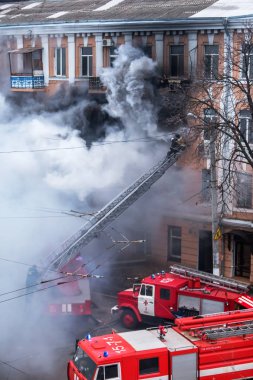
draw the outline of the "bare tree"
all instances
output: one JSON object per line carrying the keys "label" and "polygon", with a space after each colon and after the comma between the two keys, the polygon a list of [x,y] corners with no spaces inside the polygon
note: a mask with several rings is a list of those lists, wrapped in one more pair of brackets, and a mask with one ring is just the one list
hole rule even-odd
{"label": "bare tree", "polygon": [[252,148],[253,138],[253,30],[249,25],[242,33],[238,33],[233,41],[227,40],[224,56],[218,52],[216,47],[215,54],[211,51],[205,55],[202,72],[194,80],[188,92],[188,116],[194,117],[194,121],[188,122],[191,132],[191,136],[198,140],[198,154],[203,155],[208,155],[207,151],[211,143],[215,143],[215,159],[219,174],[218,187],[220,191],[220,201],[224,210],[228,210],[230,201],[227,195],[235,192],[239,195],[243,188],[238,187],[240,175],[246,175],[245,166],[253,169],[253,153]]}

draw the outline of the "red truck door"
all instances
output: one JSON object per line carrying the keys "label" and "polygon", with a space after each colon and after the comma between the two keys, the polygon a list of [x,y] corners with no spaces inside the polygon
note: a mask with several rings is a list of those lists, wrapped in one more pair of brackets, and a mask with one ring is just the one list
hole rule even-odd
{"label": "red truck door", "polygon": [[155,314],[154,306],[155,302],[155,287],[154,285],[146,284],[142,284],[141,287],[138,298],[138,307],[140,314],[151,316],[154,316]]}

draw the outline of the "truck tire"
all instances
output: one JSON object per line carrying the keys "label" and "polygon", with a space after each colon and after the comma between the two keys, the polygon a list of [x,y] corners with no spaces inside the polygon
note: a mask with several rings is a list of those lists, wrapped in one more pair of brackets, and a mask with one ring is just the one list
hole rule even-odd
{"label": "truck tire", "polygon": [[128,329],[133,329],[137,327],[138,323],[137,317],[133,311],[129,309],[126,309],[122,311],[120,318],[120,320],[123,326]]}

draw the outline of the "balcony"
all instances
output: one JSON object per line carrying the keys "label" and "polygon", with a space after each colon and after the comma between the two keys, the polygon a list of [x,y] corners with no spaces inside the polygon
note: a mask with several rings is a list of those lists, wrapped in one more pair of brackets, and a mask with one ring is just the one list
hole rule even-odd
{"label": "balcony", "polygon": [[106,92],[106,88],[103,84],[100,79],[100,77],[90,77],[89,80],[89,93],[104,93]]}
{"label": "balcony", "polygon": [[12,75],[11,75],[10,79],[11,89],[14,90],[28,90],[26,91],[33,90],[43,90],[45,86],[44,83],[44,77],[43,73],[39,75],[22,74]]}
{"label": "balcony", "polygon": [[45,88],[44,77],[42,59],[42,49],[38,48],[24,48],[20,49],[9,51],[10,73],[10,86],[12,91],[20,91],[24,92],[39,91],[44,91]]}

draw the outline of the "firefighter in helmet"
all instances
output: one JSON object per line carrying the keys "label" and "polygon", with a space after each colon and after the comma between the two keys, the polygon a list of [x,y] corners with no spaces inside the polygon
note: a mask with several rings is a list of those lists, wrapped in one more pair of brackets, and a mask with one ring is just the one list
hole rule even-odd
{"label": "firefighter in helmet", "polygon": [[182,137],[181,135],[177,133],[171,139],[171,144],[170,149],[167,155],[167,157],[168,157],[173,154],[178,152],[180,148],[182,148],[184,146],[184,142]]}

